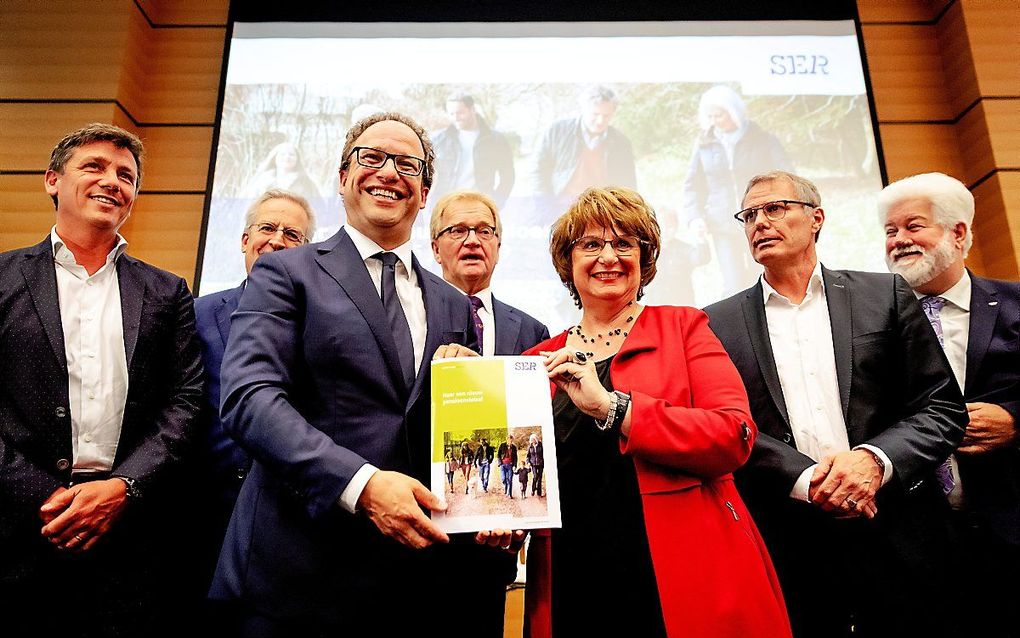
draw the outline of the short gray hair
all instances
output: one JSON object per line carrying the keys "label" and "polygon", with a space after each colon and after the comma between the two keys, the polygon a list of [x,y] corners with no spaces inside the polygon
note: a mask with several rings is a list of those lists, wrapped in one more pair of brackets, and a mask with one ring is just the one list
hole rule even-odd
{"label": "short gray hair", "polygon": [[292,202],[301,207],[306,214],[308,220],[308,224],[305,235],[310,242],[315,232],[315,223],[316,217],[314,212],[307,199],[293,192],[281,189],[269,189],[256,199],[249,207],[246,213],[245,222],[245,230],[255,223],[255,219],[259,208],[266,202],[276,199],[284,199]]}
{"label": "short gray hair", "polygon": [[[815,184],[804,177],[782,170],[774,170],[752,177],[748,183],[741,200],[742,207],[750,190],[759,183],[778,181],[785,181],[793,186],[797,197],[801,201],[807,203],[816,208],[821,207],[821,196]],[[815,234],[815,242],[819,239],[821,228]]]}
{"label": "short gray hair", "polygon": [[904,201],[917,199],[929,202],[936,222],[949,231],[958,223],[963,222],[966,227],[963,248],[963,255],[965,259],[973,243],[972,227],[975,210],[975,202],[973,194],[961,181],[940,172],[931,172],[907,177],[892,183],[885,187],[878,196],[877,205],[880,221],[883,225],[887,222],[889,210]]}
{"label": "short gray hair", "polygon": [[441,198],[433,209],[430,221],[430,235],[433,240],[438,239],[438,233],[444,229],[440,227],[442,216],[451,205],[459,201],[468,201],[477,202],[485,206],[492,213],[498,241],[502,239],[502,225],[496,204],[491,197],[479,191],[471,190],[457,190],[449,193]]}

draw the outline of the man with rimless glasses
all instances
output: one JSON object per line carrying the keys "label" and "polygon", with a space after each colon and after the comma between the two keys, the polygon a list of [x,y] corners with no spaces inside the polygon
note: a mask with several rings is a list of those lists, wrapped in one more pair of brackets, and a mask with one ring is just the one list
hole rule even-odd
{"label": "man with rimless glasses", "polygon": [[[220,370],[230,330],[230,319],[245,289],[246,281],[235,288],[202,296],[195,300],[196,327],[202,345],[205,392],[201,420],[205,437],[201,461],[202,493],[206,510],[201,518],[207,525],[202,532],[202,587],[207,589],[225,529],[242,483],[251,465],[250,456],[224,430],[219,417],[220,397]],[[292,192],[280,189],[270,189],[257,198],[248,209],[241,238],[241,252],[245,255],[245,271],[249,274],[260,255],[306,244],[314,233],[315,215],[306,199]]]}
{"label": "man with rimless glasses", "polygon": [[420,266],[410,247],[411,226],[425,203],[433,178],[434,153],[429,138],[417,123],[400,113],[378,113],[360,120],[349,129],[341,156],[339,192],[346,208],[346,224],[326,241],[261,256],[252,270],[232,322],[222,368],[221,414],[225,430],[250,453],[254,461],[235,504],[210,592],[212,599],[230,601],[237,611],[238,633],[245,636],[402,635],[419,630],[445,605],[447,592],[458,591],[462,617],[483,636],[501,636],[505,588],[463,587],[463,574],[449,566],[472,564],[477,554],[501,550],[475,544],[471,538],[450,538],[433,524],[424,510],[446,508],[427,488],[430,464],[430,358],[465,352],[475,341],[470,304],[465,296]]}
{"label": "man with rimless glasses", "polygon": [[735,220],[742,226],[752,257],[766,269],[758,284],[707,308],[711,325],[742,375],[759,432],[748,463],[736,473],[737,483],[772,555],[785,596],[795,636],[939,636],[954,635],[948,606],[937,604],[956,580],[955,543],[942,492],[934,473],[961,439],[968,415],[947,361],[909,285],[898,275],[830,270],[819,263],[815,246],[825,218],[817,188],[809,180],[780,170],[752,177]]}

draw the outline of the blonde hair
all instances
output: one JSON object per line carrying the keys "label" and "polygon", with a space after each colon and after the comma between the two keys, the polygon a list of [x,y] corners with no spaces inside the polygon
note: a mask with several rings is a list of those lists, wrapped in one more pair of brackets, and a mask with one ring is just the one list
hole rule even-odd
{"label": "blonde hair", "polygon": [[433,209],[430,220],[430,237],[434,240],[438,238],[438,234],[443,230],[442,223],[442,216],[451,205],[457,202],[466,201],[478,202],[487,207],[492,215],[498,239],[502,237],[502,227],[496,204],[493,199],[481,192],[473,190],[456,190],[447,194],[440,199]]}

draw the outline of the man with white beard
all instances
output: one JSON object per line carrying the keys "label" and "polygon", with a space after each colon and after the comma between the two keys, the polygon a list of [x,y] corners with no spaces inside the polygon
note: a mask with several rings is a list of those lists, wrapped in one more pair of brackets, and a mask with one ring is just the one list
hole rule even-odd
{"label": "man with white beard", "polygon": [[973,241],[974,196],[961,182],[939,172],[912,176],[889,185],[879,196],[878,209],[886,234],[886,259],[889,270],[903,276],[918,296],[964,393],[970,419],[963,442],[952,458],[952,473],[945,487],[967,560],[966,582],[945,584],[961,594],[969,604],[960,604],[977,636],[1012,636],[1020,625],[1020,615],[1015,604],[1020,591],[1020,459],[1016,426],[1020,416],[1020,284],[976,277],[963,264]]}

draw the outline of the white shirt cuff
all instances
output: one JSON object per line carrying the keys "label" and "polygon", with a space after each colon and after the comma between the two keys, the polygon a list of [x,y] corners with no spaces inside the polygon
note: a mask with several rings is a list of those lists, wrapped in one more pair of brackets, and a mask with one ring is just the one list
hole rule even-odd
{"label": "white shirt cuff", "polygon": [[882,479],[882,484],[883,486],[891,480],[893,472],[893,466],[891,461],[887,455],[879,448],[868,444],[863,444],[855,447],[854,449],[866,449],[870,451],[880,458],[884,462],[884,467]]}
{"label": "white shirt cuff", "polygon": [[372,465],[366,462],[355,474],[348,483],[348,485],[338,498],[338,505],[351,514],[356,513],[358,500],[367,483],[379,469]]}
{"label": "white shirt cuff", "polygon": [[810,500],[809,496],[810,480],[818,463],[807,467],[798,478],[793,487],[790,493],[790,497],[794,499],[807,502]]}

